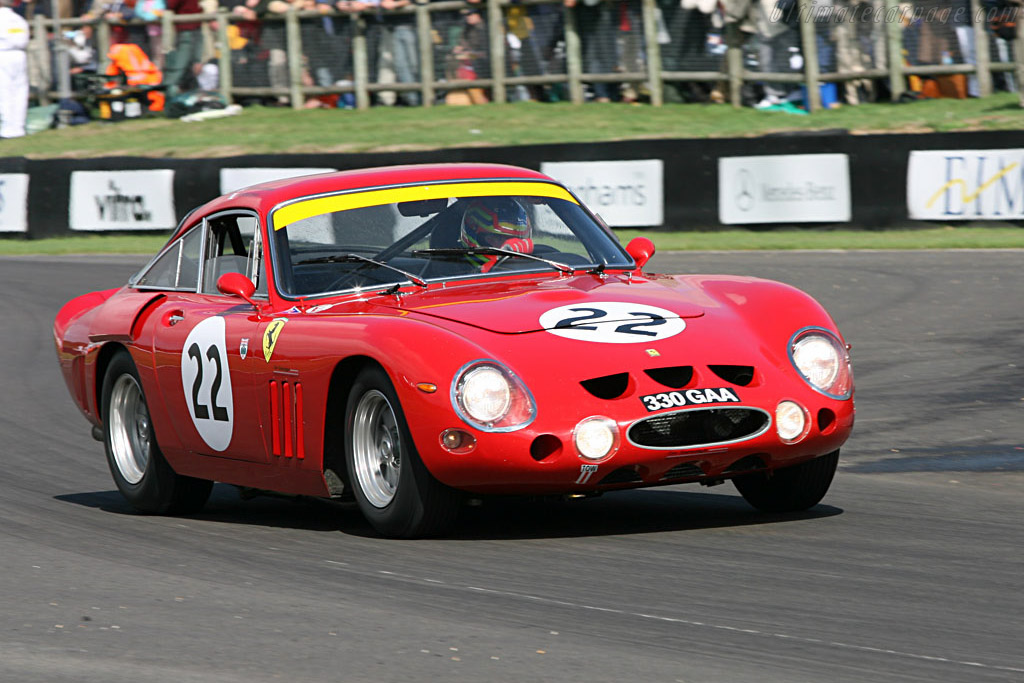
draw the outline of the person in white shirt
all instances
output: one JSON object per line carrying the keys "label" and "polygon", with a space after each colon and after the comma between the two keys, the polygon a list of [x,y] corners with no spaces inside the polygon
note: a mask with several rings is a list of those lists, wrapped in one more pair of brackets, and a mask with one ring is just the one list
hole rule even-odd
{"label": "person in white shirt", "polygon": [[29,94],[29,84],[26,51],[29,40],[29,29],[27,21],[11,9],[12,0],[0,0],[0,138],[10,138],[24,136]]}

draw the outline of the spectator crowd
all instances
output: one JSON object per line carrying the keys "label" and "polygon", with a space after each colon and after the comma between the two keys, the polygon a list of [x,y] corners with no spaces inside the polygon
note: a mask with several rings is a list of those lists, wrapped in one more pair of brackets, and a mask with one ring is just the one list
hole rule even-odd
{"label": "spectator crowd", "polygon": [[[433,2],[429,0],[0,0],[3,11],[27,20],[34,32],[41,26],[51,27],[55,11],[67,30],[33,38],[25,68],[34,96],[57,90],[56,46],[59,40],[74,76],[125,74],[129,84],[157,85],[167,99],[188,91],[219,89],[222,48],[230,50],[231,82],[234,88],[265,91],[249,98],[266,104],[313,107],[352,107],[357,65],[368,77],[375,105],[420,106],[424,48],[431,55],[438,103],[471,104],[489,101],[488,82],[477,88],[472,81],[491,79],[495,40],[484,0]],[[877,70],[886,68],[888,21],[900,22],[904,53],[898,56],[907,65],[974,63],[977,49],[973,23],[985,24],[992,61],[1012,62],[1018,0],[983,0],[981,13],[972,13],[968,0],[915,0],[898,4],[884,0],[808,0],[802,14],[796,0],[655,0],[654,23],[661,70],[666,73],[663,96],[666,102],[723,101],[727,87],[712,75],[725,72],[724,62],[729,40],[740,41],[746,70],[789,74],[803,69],[800,22],[811,22],[820,73],[877,72],[836,86],[829,102],[853,104],[889,96]],[[558,0],[525,3],[514,1],[501,7],[498,44],[504,49],[505,76],[558,76],[567,74],[567,16],[579,38],[580,60],[588,100],[633,102],[647,99],[647,62],[652,43],[645,35],[641,0]],[[764,108],[789,107],[803,99],[799,86],[767,81],[744,84],[744,103]],[[568,98],[564,78],[508,86],[508,100],[556,101]],[[299,104],[291,102],[294,69],[289,60],[290,41],[284,16],[298,10],[302,85],[310,91]],[[176,21],[167,36],[166,13],[204,16]],[[1016,89],[1011,76],[996,74],[996,88]],[[217,13],[227,18],[226,43],[218,38]],[[977,96],[976,78],[964,78],[964,96]],[[422,31],[416,15],[427,10],[430,30]],[[703,77],[687,80],[686,72],[700,72]],[[7,49],[0,34],[0,60]],[[32,23],[41,14],[46,22]]]}

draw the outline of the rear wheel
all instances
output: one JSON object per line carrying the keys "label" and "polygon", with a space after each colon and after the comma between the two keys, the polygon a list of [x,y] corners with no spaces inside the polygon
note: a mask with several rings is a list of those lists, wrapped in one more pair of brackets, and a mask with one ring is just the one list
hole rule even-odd
{"label": "rear wheel", "polygon": [[196,512],[203,507],[212,489],[213,482],[177,475],[163,457],[153,431],[148,409],[135,364],[127,352],[121,351],[112,358],[104,379],[102,395],[102,413],[104,420],[104,443],[109,467],[116,486],[131,505],[142,512],[159,514]]}
{"label": "rear wheel", "polygon": [[838,464],[839,450],[797,465],[768,472],[740,476],[733,479],[734,485],[748,503],[759,510],[767,512],[792,512],[805,510],[819,503],[828,491]]}
{"label": "rear wheel", "polygon": [[378,532],[385,536],[410,538],[440,533],[450,526],[457,513],[460,500],[457,492],[441,484],[429,473],[416,452],[396,393],[387,375],[381,368],[373,366],[361,371],[351,389],[347,403],[345,443],[346,462],[354,495],[362,513]]}

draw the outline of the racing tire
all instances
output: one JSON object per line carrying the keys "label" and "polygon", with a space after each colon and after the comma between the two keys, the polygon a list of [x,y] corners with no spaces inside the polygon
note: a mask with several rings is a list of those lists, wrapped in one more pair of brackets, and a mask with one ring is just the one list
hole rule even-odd
{"label": "racing tire", "polygon": [[767,473],[759,473],[740,476],[733,479],[734,485],[747,502],[760,511],[775,513],[795,512],[806,510],[818,504],[828,491],[838,464],[839,450],[793,466],[775,470]]}
{"label": "racing tire", "polygon": [[437,481],[429,472],[417,453],[395,390],[384,369],[371,365],[359,373],[350,391],[346,406],[345,455],[350,485],[359,508],[372,527],[383,536],[397,538],[411,538],[437,535],[447,530],[454,523],[461,501],[458,493]]}
{"label": "racing tire", "polygon": [[154,433],[137,369],[130,355],[125,351],[119,351],[111,360],[104,378],[101,403],[105,448],[108,465],[117,488],[128,502],[140,512],[154,514],[187,514],[200,511],[211,493],[213,482],[179,475],[171,467],[161,452]]}

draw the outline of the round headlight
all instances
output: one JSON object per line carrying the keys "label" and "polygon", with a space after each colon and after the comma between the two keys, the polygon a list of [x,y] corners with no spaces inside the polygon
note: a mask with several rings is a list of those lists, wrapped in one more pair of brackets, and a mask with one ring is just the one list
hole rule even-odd
{"label": "round headlight", "polygon": [[504,374],[496,367],[485,365],[473,369],[462,378],[459,394],[460,403],[468,415],[475,421],[487,424],[495,423],[506,415],[511,404],[511,387]]}
{"label": "round headlight", "polygon": [[840,341],[823,330],[814,329],[797,335],[791,345],[790,353],[793,364],[805,380],[819,391],[836,398],[847,398],[850,394],[852,386],[848,357]]}
{"label": "round headlight", "polygon": [[607,417],[594,416],[583,420],[574,428],[573,438],[576,449],[581,457],[591,460],[599,460],[614,452],[618,444],[618,431],[616,423]]}
{"label": "round headlight", "polygon": [[781,440],[788,442],[798,441],[805,434],[808,423],[806,411],[798,404],[792,401],[783,401],[778,404],[775,413],[776,430]]}

